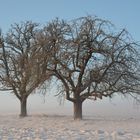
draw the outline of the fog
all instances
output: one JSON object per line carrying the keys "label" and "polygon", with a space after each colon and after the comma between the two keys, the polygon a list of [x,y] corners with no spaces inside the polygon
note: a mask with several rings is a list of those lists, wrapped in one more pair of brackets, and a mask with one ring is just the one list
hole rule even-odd
{"label": "fog", "polygon": [[[103,100],[91,101],[93,100],[88,100],[83,103],[83,115],[94,116],[122,116],[135,117],[139,117],[140,115],[140,105],[137,105],[135,101],[133,99],[116,96],[112,98],[114,99],[103,98]],[[40,94],[33,94],[29,96],[28,101],[27,107],[28,113],[29,115],[33,114],[44,113],[42,114],[69,115],[73,115],[73,106],[71,102],[65,100],[65,101],[60,104],[60,103],[57,97],[54,97],[54,95],[46,95],[44,96]],[[20,103],[16,97],[14,95],[7,92],[1,92],[0,95],[0,114],[2,115],[11,114],[15,114],[19,115],[20,109]]]}

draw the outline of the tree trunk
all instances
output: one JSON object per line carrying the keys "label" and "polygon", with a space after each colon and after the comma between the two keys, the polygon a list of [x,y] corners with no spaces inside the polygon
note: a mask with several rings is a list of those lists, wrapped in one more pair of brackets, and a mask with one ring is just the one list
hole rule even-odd
{"label": "tree trunk", "polygon": [[76,100],[78,101],[74,102],[74,119],[76,120],[77,119],[81,120],[82,118],[82,102],[80,100]]}
{"label": "tree trunk", "polygon": [[27,98],[22,98],[20,101],[21,106],[20,115],[22,117],[26,117],[27,115]]}

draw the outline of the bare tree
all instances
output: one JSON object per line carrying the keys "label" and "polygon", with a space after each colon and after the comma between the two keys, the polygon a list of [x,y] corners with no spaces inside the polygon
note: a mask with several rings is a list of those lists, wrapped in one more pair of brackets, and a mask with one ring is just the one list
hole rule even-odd
{"label": "bare tree", "polygon": [[0,42],[0,76],[1,90],[8,90],[13,92],[20,101],[21,107],[21,111],[19,115],[23,117],[27,115],[27,106],[26,108],[27,103],[27,99],[30,94],[37,88],[47,79],[47,75],[43,72],[42,73],[41,65],[39,57],[39,45],[36,38],[38,24],[28,21],[27,22],[23,22],[20,24],[13,24],[11,28],[4,39],[1,33]]}
{"label": "bare tree", "polygon": [[27,110],[26,105],[28,96],[37,88],[48,80],[52,75],[59,81],[59,85],[61,88],[58,93],[59,96],[65,96],[67,100],[71,101],[74,106],[74,119],[82,119],[82,103],[87,99],[97,100],[106,97],[111,98],[115,93],[123,95],[130,95],[136,99],[139,94],[140,77],[139,66],[139,55],[137,51],[138,46],[124,29],[119,32],[114,32],[113,26],[110,22],[94,17],[87,16],[68,22],[57,19],[49,23],[41,30],[37,28],[39,26],[35,23],[29,22],[24,22],[20,24],[14,24],[11,29],[4,38],[0,33],[0,83],[0,90],[11,90],[21,102],[21,116],[27,116]]}
{"label": "bare tree", "polygon": [[44,36],[50,41],[46,45],[53,49],[49,52],[53,54],[52,55],[50,62],[51,65],[47,65],[46,69],[53,72],[54,76],[61,81],[61,91],[57,94],[61,96],[65,95],[66,99],[74,103],[74,119],[82,119],[82,103],[87,99],[92,99],[94,100],[101,99],[104,97],[112,97],[116,93],[126,95],[131,95],[134,97],[139,94],[140,76],[139,70],[138,55],[136,50],[138,46],[131,38],[127,31],[123,29],[119,33],[115,32],[113,26],[110,22],[94,17],[87,16],[74,20],[69,23],[57,19],[48,24],[44,29]]}

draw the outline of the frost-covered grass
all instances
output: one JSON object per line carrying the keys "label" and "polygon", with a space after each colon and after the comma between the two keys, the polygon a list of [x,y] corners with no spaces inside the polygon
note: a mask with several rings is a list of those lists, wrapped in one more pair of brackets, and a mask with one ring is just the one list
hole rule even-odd
{"label": "frost-covered grass", "polygon": [[73,120],[72,116],[64,116],[52,115],[38,114],[34,114],[34,115],[26,117],[27,118],[21,118],[15,115],[1,115],[0,118],[0,140],[140,140],[140,119],[132,118],[124,118],[114,117],[116,118],[108,117],[102,117],[98,116],[94,117],[86,117],[81,121],[78,120],[76,121]]}

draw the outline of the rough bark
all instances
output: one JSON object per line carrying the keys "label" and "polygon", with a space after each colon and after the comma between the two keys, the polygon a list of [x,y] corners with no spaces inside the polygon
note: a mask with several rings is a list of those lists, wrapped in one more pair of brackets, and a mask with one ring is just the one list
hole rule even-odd
{"label": "rough bark", "polygon": [[78,120],[77,119],[81,120],[82,118],[82,101],[78,100],[74,102],[74,120]]}
{"label": "rough bark", "polygon": [[20,115],[22,117],[26,117],[27,115],[27,98],[22,98],[20,101],[21,106]]}

